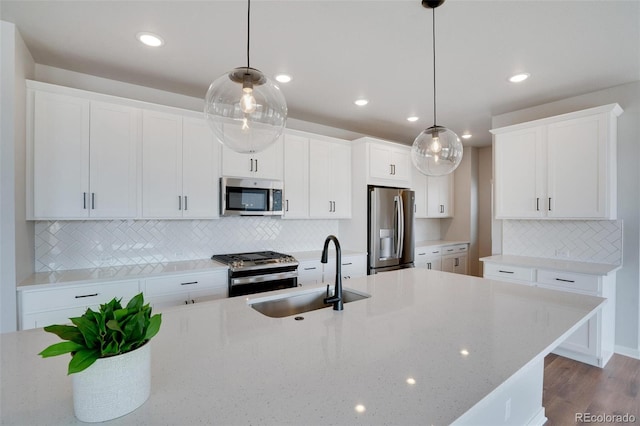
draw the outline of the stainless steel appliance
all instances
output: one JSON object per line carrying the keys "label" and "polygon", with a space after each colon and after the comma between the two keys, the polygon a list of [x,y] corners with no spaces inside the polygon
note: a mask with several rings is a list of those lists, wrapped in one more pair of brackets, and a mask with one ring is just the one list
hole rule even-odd
{"label": "stainless steel appliance", "polygon": [[297,287],[298,267],[298,261],[292,256],[271,251],[213,255],[211,259],[227,265],[229,269],[228,275],[229,297],[244,295],[287,288]]}
{"label": "stainless steel appliance", "polygon": [[222,177],[220,181],[220,212],[222,216],[250,216],[283,215],[283,181],[263,179],[239,178]]}
{"label": "stainless steel appliance", "polygon": [[368,274],[405,268],[414,267],[414,213],[415,195],[414,191],[396,188],[369,186],[368,209]]}

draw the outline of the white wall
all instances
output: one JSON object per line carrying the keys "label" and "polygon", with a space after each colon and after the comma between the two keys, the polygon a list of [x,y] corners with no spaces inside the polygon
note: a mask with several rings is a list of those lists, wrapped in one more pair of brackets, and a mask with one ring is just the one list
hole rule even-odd
{"label": "white wall", "polygon": [[16,307],[16,283],[34,271],[33,224],[25,221],[25,128],[25,107],[26,99],[25,78],[32,78],[35,64],[15,25],[0,20],[1,41],[0,52],[0,92],[1,96],[0,109],[1,136],[0,151],[0,308],[0,332],[15,331],[17,326]]}
{"label": "white wall", "polygon": [[612,103],[619,103],[625,112],[618,118],[617,160],[618,174],[618,218],[623,220],[623,267],[617,272],[616,319],[616,352],[640,358],[640,200],[640,119],[640,81],[630,83],[591,93],[493,117],[492,127],[496,128]]}
{"label": "white wall", "polygon": [[[492,194],[492,178],[493,174],[492,169],[492,147],[484,147],[478,149],[478,258],[489,256],[492,254]],[[479,276],[483,276],[482,263],[481,261],[478,267]]]}

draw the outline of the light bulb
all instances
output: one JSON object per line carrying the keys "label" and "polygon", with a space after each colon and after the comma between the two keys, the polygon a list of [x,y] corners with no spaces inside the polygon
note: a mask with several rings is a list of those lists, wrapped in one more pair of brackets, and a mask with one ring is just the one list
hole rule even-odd
{"label": "light bulb", "polygon": [[440,152],[442,148],[439,138],[436,133],[433,137],[431,142],[430,149],[432,152],[436,154]]}
{"label": "light bulb", "polygon": [[240,106],[242,111],[247,114],[253,113],[256,110],[257,104],[256,100],[252,93],[254,89],[250,88],[243,88],[243,94],[240,101]]}

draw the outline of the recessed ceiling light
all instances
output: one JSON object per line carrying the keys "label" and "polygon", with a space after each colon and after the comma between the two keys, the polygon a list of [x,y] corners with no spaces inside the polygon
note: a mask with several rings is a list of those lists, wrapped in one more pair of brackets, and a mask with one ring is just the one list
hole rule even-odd
{"label": "recessed ceiling light", "polygon": [[164,40],[159,36],[151,33],[145,32],[141,32],[136,35],[136,37],[139,41],[144,44],[151,47],[159,47],[164,45]]}
{"label": "recessed ceiling light", "polygon": [[287,83],[291,81],[292,79],[293,78],[289,75],[287,74],[279,74],[275,76],[276,81],[280,82],[281,83]]}
{"label": "recessed ceiling light", "polygon": [[357,100],[353,102],[358,106],[364,106],[368,104],[370,102],[366,99],[357,99]]}
{"label": "recessed ceiling light", "polygon": [[469,133],[465,133],[460,136],[464,139],[469,139],[473,136]]}
{"label": "recessed ceiling light", "polygon": [[509,79],[510,82],[515,83],[523,82],[524,81],[530,77],[530,74],[528,73],[520,73],[512,76]]}
{"label": "recessed ceiling light", "polygon": [[414,122],[418,120],[420,118],[416,116],[409,116],[411,117],[407,117],[407,121],[412,122]]}

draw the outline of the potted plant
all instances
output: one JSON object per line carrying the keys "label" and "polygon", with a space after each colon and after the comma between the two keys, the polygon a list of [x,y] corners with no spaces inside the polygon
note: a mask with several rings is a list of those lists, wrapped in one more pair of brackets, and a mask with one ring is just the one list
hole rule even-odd
{"label": "potted plant", "polygon": [[53,325],[45,327],[44,330],[55,334],[65,341],[50,345],[39,354],[43,357],[49,357],[70,353],[72,357],[68,367],[68,374],[72,376],[74,411],[79,420],[87,422],[99,422],[122,416],[134,410],[144,403],[150,394],[150,347],[149,340],[158,333],[161,322],[161,314],[151,315],[152,309],[149,304],[145,304],[142,292],[131,299],[124,309],[119,300],[115,298],[109,302],[101,305],[98,313],[89,308],[81,317],[70,318],[73,325]]}

